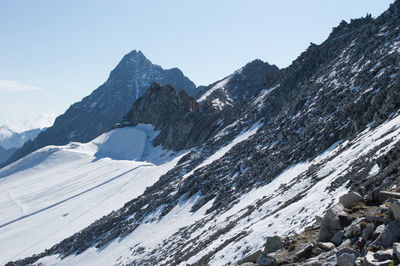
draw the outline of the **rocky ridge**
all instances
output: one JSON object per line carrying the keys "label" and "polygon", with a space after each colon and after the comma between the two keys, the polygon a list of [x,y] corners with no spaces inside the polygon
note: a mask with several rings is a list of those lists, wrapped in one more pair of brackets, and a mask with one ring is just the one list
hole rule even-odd
{"label": "rocky ridge", "polygon": [[198,100],[200,102],[206,101],[211,102],[213,107],[219,110],[241,103],[252,97],[258,90],[271,80],[276,77],[279,71],[278,67],[269,64],[258,59],[247,64],[243,67],[232,74],[219,81],[216,82],[206,87],[199,93]]}
{"label": "rocky ridge", "polygon": [[141,123],[154,125],[156,130],[160,130],[160,133],[154,141],[155,146],[162,144],[166,148],[175,150],[177,151],[194,147],[206,142],[218,129],[220,125],[219,121],[223,119],[232,119],[230,109],[223,112],[214,109],[209,102],[198,104],[194,98],[190,97],[183,91],[177,92],[170,86],[162,86],[157,83],[153,83],[144,96],[138,99],[126,116],[122,125],[127,125],[134,126]]}

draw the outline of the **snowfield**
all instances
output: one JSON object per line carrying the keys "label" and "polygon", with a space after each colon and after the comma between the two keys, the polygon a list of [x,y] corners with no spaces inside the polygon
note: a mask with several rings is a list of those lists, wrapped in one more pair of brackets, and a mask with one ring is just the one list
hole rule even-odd
{"label": "snowfield", "polygon": [[184,153],[176,154],[164,150],[160,147],[152,147],[151,142],[158,133],[154,131],[152,125],[139,125],[135,127],[119,128],[104,134],[89,143],[71,143],[65,146],[50,146],[43,148],[0,170],[0,266],[9,261],[26,257],[35,253],[39,253],[84,228],[101,217],[121,207],[128,201],[142,194],[145,189],[157,181],[159,177],[174,167]]}

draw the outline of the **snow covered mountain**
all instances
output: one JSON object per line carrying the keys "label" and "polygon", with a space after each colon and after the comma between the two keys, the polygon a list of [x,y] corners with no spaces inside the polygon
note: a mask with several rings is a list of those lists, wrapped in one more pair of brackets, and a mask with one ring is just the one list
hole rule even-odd
{"label": "snow covered mountain", "polygon": [[31,140],[37,137],[37,135],[45,129],[34,129],[19,133],[15,132],[5,125],[0,127],[0,163],[4,162],[19,148],[23,146],[26,141]]}
{"label": "snow covered mountain", "polygon": [[150,84],[156,81],[162,84],[169,84],[179,91],[184,90],[188,95],[195,96],[198,92],[195,84],[188,79],[179,69],[175,68],[166,70],[157,65],[152,64],[143,54],[141,51],[134,50],[123,57],[121,61],[111,73],[107,81],[88,96],[81,101],[74,104],[62,115],[56,118],[54,125],[42,133],[32,142],[27,143],[12,156],[8,162],[8,164],[40,148],[50,145],[64,145],[72,141],[87,142],[98,136],[111,128],[115,123],[120,122],[135,101],[145,93]]}
{"label": "snow covered mountain", "polygon": [[[231,105],[215,109],[212,93],[206,94],[215,84],[204,91],[197,100],[168,86],[153,83],[144,95],[135,102],[123,120],[113,130],[86,144],[74,143],[60,147],[45,147],[0,170],[1,210],[3,219],[0,229],[0,263],[13,262],[9,265],[22,265],[33,263],[48,265],[220,265],[234,263],[262,249],[268,236],[296,234],[316,222],[316,215],[320,216],[350,189],[374,198],[374,192],[387,189],[400,182],[400,63],[400,0],[396,0],[385,13],[375,19],[370,16],[342,23],[332,31],[327,40],[319,45],[312,44],[288,67],[267,78],[261,70],[248,78],[258,86],[245,93],[243,85],[239,91],[245,98]],[[236,87],[233,81],[218,85],[214,91],[227,91]],[[193,134],[199,134],[198,142],[190,138]]]}
{"label": "snow covered mountain", "polygon": [[32,139],[36,138],[37,135],[42,131],[46,129],[47,128],[41,129],[34,129],[26,131],[19,133],[15,132],[5,125],[4,125],[0,127],[0,146],[1,146],[6,149],[17,148],[18,148],[22,147],[25,142]]}

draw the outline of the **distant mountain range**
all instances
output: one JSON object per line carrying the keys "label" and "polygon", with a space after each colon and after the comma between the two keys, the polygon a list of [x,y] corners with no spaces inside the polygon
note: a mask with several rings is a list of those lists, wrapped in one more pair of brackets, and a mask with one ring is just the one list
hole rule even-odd
{"label": "distant mountain range", "polygon": [[17,149],[23,147],[24,143],[37,137],[38,134],[47,128],[39,129],[33,129],[29,130],[19,133],[15,132],[5,125],[0,127],[0,163],[5,162]]}

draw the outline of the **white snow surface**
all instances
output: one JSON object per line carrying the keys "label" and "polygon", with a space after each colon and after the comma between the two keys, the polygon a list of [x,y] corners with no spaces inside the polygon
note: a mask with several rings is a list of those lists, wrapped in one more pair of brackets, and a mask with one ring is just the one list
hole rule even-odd
{"label": "white snow surface", "polygon": [[[79,255],[72,255],[62,260],[56,255],[43,258],[38,262],[48,265],[108,265],[132,263],[134,261],[139,264],[142,259],[159,254],[167,246],[174,247],[175,244],[183,242],[188,243],[183,250],[196,247],[196,243],[210,239],[211,235],[235,221],[235,226],[226,233],[222,234],[199,252],[180,264],[184,265],[196,262],[204,255],[214,250],[227,240],[246,230],[247,235],[239,240],[231,242],[214,254],[211,258],[210,265],[223,265],[240,260],[244,255],[244,250],[251,249],[246,255],[263,248],[267,236],[276,235],[286,235],[300,232],[304,227],[315,223],[315,215],[321,215],[342,195],[347,192],[345,184],[331,192],[327,189],[333,181],[345,174],[353,162],[379,145],[384,145],[376,151],[375,157],[385,153],[400,139],[400,115],[374,129],[369,128],[363,132],[353,141],[339,142],[311,161],[299,163],[288,168],[279,175],[269,184],[256,188],[241,196],[240,200],[228,210],[212,219],[208,219],[213,213],[206,214],[206,210],[212,205],[213,199],[196,212],[190,212],[191,208],[199,198],[198,194],[186,200],[182,199],[164,218],[158,219],[162,206],[153,213],[134,231],[126,237],[116,239],[102,249],[91,248]],[[205,222],[189,235],[179,236],[178,231],[199,221]],[[317,177],[306,175],[307,170],[313,165],[320,165],[317,171]],[[241,217],[251,206],[256,206],[260,206],[248,215]],[[299,200],[285,204],[289,200],[299,194],[303,195]],[[140,253],[133,252],[138,246],[142,249]],[[164,263],[171,257],[165,257]]]}
{"label": "white snow surface", "polygon": [[41,252],[86,227],[99,218],[121,207],[128,201],[142,194],[146,188],[156,182],[162,174],[173,168],[185,152],[176,155],[159,147],[152,147],[151,142],[158,133],[153,130],[153,126],[144,124],[133,127],[119,128],[104,134],[89,143],[71,143],[65,146],[48,146],[37,151],[0,170],[0,266],[11,260],[23,258]]}

